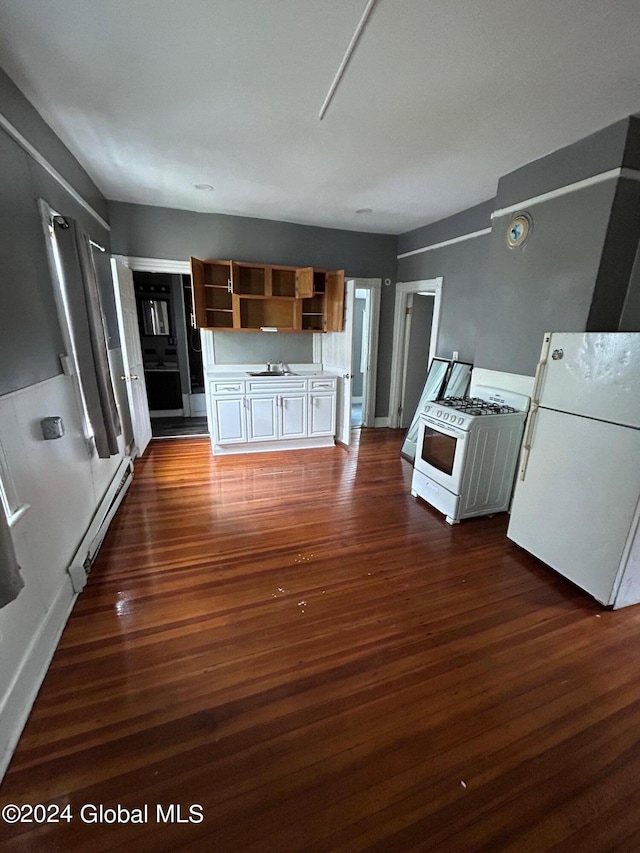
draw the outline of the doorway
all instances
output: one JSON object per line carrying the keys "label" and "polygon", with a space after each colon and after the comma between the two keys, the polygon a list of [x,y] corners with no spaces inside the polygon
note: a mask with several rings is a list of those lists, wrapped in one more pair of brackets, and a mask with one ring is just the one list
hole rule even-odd
{"label": "doorway", "polygon": [[191,326],[191,291],[189,277],[179,273],[160,273],[134,270],[133,275],[146,386],[153,438],[181,437],[207,435],[208,431],[204,398],[204,377],[200,337],[200,332]]}
{"label": "doorway", "polygon": [[352,368],[353,376],[351,410],[351,428],[358,428],[362,427],[362,418],[365,391],[364,382],[368,360],[368,313],[370,309],[370,292],[362,288],[356,288],[355,295],[353,318],[352,359]]}
{"label": "doorway", "polygon": [[392,360],[389,424],[395,428],[408,427],[417,406],[429,365],[436,353],[441,301],[442,277],[436,279],[397,283],[394,322],[394,338]]}
{"label": "doorway", "polygon": [[355,279],[352,348],[352,370],[353,376],[351,418],[351,428],[373,427],[375,422],[375,412],[379,323],[381,288],[382,283],[380,279]]}
{"label": "doorway", "polygon": [[408,428],[417,407],[424,385],[429,363],[430,341],[431,341],[435,296],[432,292],[408,293],[405,320],[405,350],[402,389],[400,404],[400,427]]}
{"label": "doorway", "polygon": [[[336,438],[339,444],[349,446],[352,428],[374,427],[377,372],[378,332],[380,311],[381,279],[345,277],[345,299],[344,332],[319,334],[323,368],[338,375],[338,390],[336,428]],[[356,337],[354,318],[359,300],[361,333],[358,344],[353,342]],[[355,394],[353,389],[357,370],[362,374],[361,394]],[[352,406],[352,397],[356,395],[356,408]],[[359,420],[360,424],[354,424],[354,420]],[[356,300],[356,292],[361,295]]]}

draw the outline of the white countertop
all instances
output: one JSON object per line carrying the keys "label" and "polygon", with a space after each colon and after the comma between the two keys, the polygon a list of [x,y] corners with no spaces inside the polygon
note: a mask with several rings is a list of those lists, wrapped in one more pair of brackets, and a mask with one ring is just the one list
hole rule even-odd
{"label": "white countertop", "polygon": [[231,380],[258,380],[263,379],[270,381],[275,378],[282,380],[308,378],[322,378],[333,379],[337,378],[337,374],[329,373],[325,371],[296,371],[289,373],[279,374],[275,373],[269,377],[265,375],[261,376],[251,375],[253,369],[247,370],[233,369],[235,370],[214,371],[207,371],[207,375],[209,379],[213,379],[226,381]]}

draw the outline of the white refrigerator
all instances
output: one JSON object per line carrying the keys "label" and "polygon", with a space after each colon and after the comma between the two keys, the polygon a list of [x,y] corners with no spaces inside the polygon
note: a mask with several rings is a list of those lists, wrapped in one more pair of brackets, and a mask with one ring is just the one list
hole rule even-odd
{"label": "white refrigerator", "polygon": [[640,602],[640,537],[638,533],[640,509],[640,333],[547,333],[544,338],[525,435],[507,533],[508,537],[604,604],[617,608]]}

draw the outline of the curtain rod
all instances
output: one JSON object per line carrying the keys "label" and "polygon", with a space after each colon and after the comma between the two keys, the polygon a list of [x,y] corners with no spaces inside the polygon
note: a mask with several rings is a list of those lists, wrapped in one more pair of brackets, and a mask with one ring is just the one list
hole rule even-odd
{"label": "curtain rod", "polygon": [[[52,211],[51,216],[51,220],[53,224],[58,226],[66,230],[69,226],[67,222],[63,216]],[[107,252],[106,251],[105,247],[91,239],[89,239],[90,245],[98,250],[103,253]]]}

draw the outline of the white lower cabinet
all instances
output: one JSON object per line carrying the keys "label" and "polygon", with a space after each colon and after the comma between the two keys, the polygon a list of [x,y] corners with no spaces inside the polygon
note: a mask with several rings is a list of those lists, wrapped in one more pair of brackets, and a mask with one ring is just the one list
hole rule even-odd
{"label": "white lower cabinet", "polygon": [[276,397],[272,395],[246,397],[247,435],[247,442],[272,441],[278,439]]}
{"label": "white lower cabinet", "polygon": [[335,431],[336,407],[336,394],[325,391],[311,391],[309,395],[309,436],[319,436],[334,435]]}
{"label": "white lower cabinet", "polygon": [[247,442],[247,435],[244,406],[245,402],[245,396],[214,396],[212,400],[213,430],[217,442],[224,444],[243,443]]}
{"label": "white lower cabinet", "polygon": [[228,382],[214,381],[209,382],[210,407],[213,432],[212,443],[214,453],[228,453],[283,448],[331,446],[334,440],[336,409],[336,381],[331,377],[322,381],[317,391],[318,379],[309,380],[298,377],[289,381],[267,379],[263,383],[252,380]]}
{"label": "white lower cabinet", "polygon": [[279,437],[291,439],[304,438],[308,436],[307,427],[307,403],[308,397],[307,393],[278,394],[279,400],[278,410],[279,412]]}

